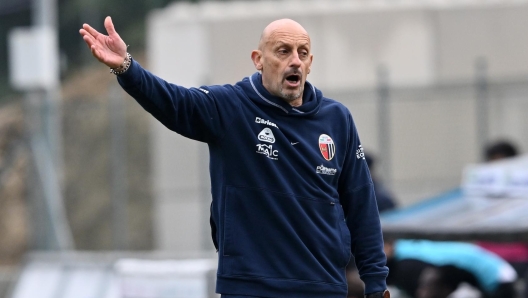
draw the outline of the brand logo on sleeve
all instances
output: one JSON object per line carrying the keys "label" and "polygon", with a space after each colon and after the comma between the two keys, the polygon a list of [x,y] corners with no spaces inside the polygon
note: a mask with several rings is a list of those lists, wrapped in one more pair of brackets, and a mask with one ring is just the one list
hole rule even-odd
{"label": "brand logo on sleeve", "polygon": [[357,159],[365,159],[364,149],[363,149],[362,145],[359,145],[358,149],[356,151],[356,155]]}
{"label": "brand logo on sleeve", "polygon": [[275,143],[275,138],[273,133],[271,129],[266,127],[258,134],[258,139],[261,141],[271,143]]}
{"label": "brand logo on sleeve", "polygon": [[325,134],[321,134],[319,137],[319,146],[321,153],[326,160],[329,161],[334,157],[336,148],[335,149],[335,144],[331,137]]}

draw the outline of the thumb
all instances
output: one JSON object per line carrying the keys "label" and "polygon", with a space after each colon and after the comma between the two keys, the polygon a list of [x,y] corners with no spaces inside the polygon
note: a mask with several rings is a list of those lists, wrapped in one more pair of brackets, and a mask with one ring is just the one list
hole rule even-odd
{"label": "thumb", "polygon": [[113,36],[118,34],[117,33],[114,27],[112,20],[110,16],[108,16],[105,18],[104,25],[109,36]]}

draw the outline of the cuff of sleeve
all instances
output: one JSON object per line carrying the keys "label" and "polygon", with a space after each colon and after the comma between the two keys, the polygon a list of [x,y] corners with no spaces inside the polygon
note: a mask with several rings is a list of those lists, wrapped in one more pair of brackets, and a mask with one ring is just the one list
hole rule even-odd
{"label": "cuff of sleeve", "polygon": [[141,67],[138,62],[137,62],[132,58],[131,64],[128,70],[122,74],[118,75],[117,78],[120,83],[121,84],[125,86],[133,85],[136,84],[139,79],[138,76],[138,71]]}
{"label": "cuff of sleeve", "polygon": [[363,281],[365,285],[365,295],[378,292],[382,292],[387,289],[386,281],[386,277],[380,277],[376,276],[374,277],[365,277],[364,276]]}

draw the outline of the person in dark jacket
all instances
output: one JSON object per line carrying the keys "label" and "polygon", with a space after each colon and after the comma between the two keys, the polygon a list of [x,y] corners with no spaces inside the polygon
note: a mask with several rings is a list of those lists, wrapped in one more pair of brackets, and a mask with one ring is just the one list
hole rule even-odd
{"label": "person in dark jacket", "polygon": [[117,75],[119,84],[143,107],[168,128],[188,138],[209,144],[212,193],[211,220],[212,238],[219,255],[216,291],[224,297],[265,297],[344,298],[347,293],[345,267],[353,253],[368,297],[388,297],[385,280],[388,273],[379,218],[373,186],[360,141],[350,112],[342,104],[323,96],[322,92],[306,81],[312,61],[310,37],[301,25],[290,19],[277,20],[269,24],[262,33],[258,49],[250,53],[257,72],[233,85],[186,88],[169,83],[143,69],[126,51],[126,45],[114,29],[111,19],[107,17],[104,22],[108,35],[103,35],[85,23],[80,33],[96,58],[109,67]]}

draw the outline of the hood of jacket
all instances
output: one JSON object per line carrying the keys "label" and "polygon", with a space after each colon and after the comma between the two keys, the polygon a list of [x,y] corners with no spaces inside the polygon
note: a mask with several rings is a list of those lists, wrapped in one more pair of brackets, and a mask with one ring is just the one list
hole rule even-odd
{"label": "hood of jacket", "polygon": [[262,77],[261,73],[257,72],[250,76],[235,84],[242,89],[255,104],[269,107],[290,116],[301,117],[305,117],[317,114],[321,106],[323,97],[322,92],[307,81],[305,82],[303,94],[303,102],[301,106],[297,107],[293,107],[283,99],[269,93],[262,83]]}

